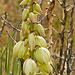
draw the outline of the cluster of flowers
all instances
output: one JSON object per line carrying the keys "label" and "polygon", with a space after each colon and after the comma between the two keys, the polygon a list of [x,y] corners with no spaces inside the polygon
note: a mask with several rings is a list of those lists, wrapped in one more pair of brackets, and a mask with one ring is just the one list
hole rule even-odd
{"label": "cluster of flowers", "polygon": [[[20,41],[16,43],[16,44],[13,49],[13,51],[14,57],[18,56],[18,58],[23,58],[25,61],[23,65],[23,72],[27,75],[35,75],[36,70],[37,66],[43,73],[48,74],[51,72],[52,72],[52,68],[50,64],[50,52],[48,51],[46,42],[44,38],[43,37],[45,36],[45,32],[43,26],[40,24],[38,24],[38,15],[41,15],[42,13],[42,11],[39,4],[35,1],[31,0],[23,0],[20,4],[20,5],[24,5],[28,4],[28,6],[26,9],[25,7],[22,13],[22,25],[20,33]],[[37,61],[37,65],[35,62],[32,58],[31,56],[35,57]]]}

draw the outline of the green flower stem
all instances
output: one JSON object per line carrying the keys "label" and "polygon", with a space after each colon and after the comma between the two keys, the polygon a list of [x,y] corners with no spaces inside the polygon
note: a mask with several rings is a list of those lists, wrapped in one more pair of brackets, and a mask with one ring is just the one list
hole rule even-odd
{"label": "green flower stem", "polygon": [[33,10],[33,0],[31,0],[30,3],[30,12],[34,11]]}
{"label": "green flower stem", "polygon": [[[30,12],[33,12],[33,0],[31,0],[30,3]],[[33,23],[30,23],[30,32],[32,32],[34,28]]]}
{"label": "green flower stem", "polygon": [[30,32],[32,32],[33,31],[34,27],[33,23],[30,23]]}

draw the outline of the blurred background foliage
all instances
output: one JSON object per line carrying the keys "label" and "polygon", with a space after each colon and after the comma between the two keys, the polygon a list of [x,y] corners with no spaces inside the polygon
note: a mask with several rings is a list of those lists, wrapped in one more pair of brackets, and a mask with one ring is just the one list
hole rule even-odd
{"label": "blurred background foliage", "polygon": [[[5,10],[7,12],[8,16],[7,17],[7,21],[11,23],[13,25],[15,26],[13,27],[17,27],[22,17],[21,18],[22,11],[22,7],[18,4],[23,0],[0,0],[0,17],[4,14]],[[54,18],[53,22],[53,26],[57,32],[61,32],[61,24],[58,20],[58,19],[62,19],[63,14],[63,10],[57,1],[56,0],[56,4],[54,9],[54,13],[56,16]],[[7,32],[6,34],[6,29],[11,36],[13,34],[15,30],[13,30],[7,23],[6,26],[4,28],[2,35],[2,37],[0,37],[0,51],[4,49],[6,46],[10,38],[9,39]],[[53,46],[53,50],[55,53],[59,52],[60,40],[58,35],[53,29],[53,37],[52,35],[54,44]],[[46,9],[48,6],[47,2],[50,0],[43,0],[42,9],[44,14],[41,16],[43,17],[46,11]],[[70,15],[71,11],[69,11],[66,23],[66,29],[69,30],[70,19]],[[42,21],[42,25],[47,28],[48,28],[48,24],[47,17]],[[15,37],[13,38],[17,41],[19,41],[20,35],[19,37],[19,32],[17,32]],[[73,49],[75,49],[75,30],[74,31],[73,38],[74,42],[73,45]],[[72,2],[72,0],[67,0],[67,5],[71,4]],[[74,22],[73,28],[75,29],[75,12],[74,15],[74,21],[73,24]],[[47,41],[48,43],[48,31],[46,31],[47,35],[45,38]],[[0,18],[0,29],[2,25],[2,19]],[[66,42],[67,33],[65,36],[65,44]],[[13,40],[11,46],[13,47],[14,44]],[[39,2],[42,0],[37,0],[39,4]],[[12,49],[11,47],[11,52],[13,51],[13,48]],[[4,59],[2,60],[5,60],[5,56],[3,57]],[[11,53],[11,57],[12,57],[12,53]],[[19,29],[21,28],[20,26]],[[65,50],[65,45],[64,48]],[[8,48],[7,49],[8,51]]]}

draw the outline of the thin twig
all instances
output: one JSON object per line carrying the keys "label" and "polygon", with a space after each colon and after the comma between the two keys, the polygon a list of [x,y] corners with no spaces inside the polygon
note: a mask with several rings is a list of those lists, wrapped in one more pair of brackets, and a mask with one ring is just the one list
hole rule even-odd
{"label": "thin twig", "polygon": [[[40,6],[42,10],[42,6],[43,0],[41,0],[40,5]],[[41,15],[39,15],[38,19],[40,22],[41,18]]]}
{"label": "thin twig", "polygon": [[54,58],[59,58],[64,60],[65,58],[55,55],[50,55]]}
{"label": "thin twig", "polygon": [[65,11],[69,12],[73,7],[73,5],[72,5]]}
{"label": "thin twig", "polygon": [[72,52],[75,54],[75,53],[74,49]]}
{"label": "thin twig", "polygon": [[75,57],[71,57],[71,59],[75,59]]}
{"label": "thin twig", "polygon": [[41,9],[42,7],[43,0],[41,0],[40,5]]}
{"label": "thin twig", "polygon": [[73,68],[73,64],[74,66],[75,59],[72,60],[71,68]]}
{"label": "thin twig", "polygon": [[58,75],[58,74],[55,69],[53,65],[51,64],[49,65],[51,65],[53,69],[56,74],[57,75]]}
{"label": "thin twig", "polygon": [[[58,31],[53,27],[52,28],[58,35]],[[44,30],[49,30],[49,28],[45,28]]]}
{"label": "thin twig", "polygon": [[16,43],[17,43],[16,40],[14,40],[12,36],[7,32],[9,31],[6,31],[9,37]]}
{"label": "thin twig", "polygon": [[75,70],[75,68],[69,69],[72,70],[70,71]]}
{"label": "thin twig", "polygon": [[42,18],[38,23],[41,23],[42,20],[45,20],[43,19],[51,13],[51,11],[49,12],[44,16]]}
{"label": "thin twig", "polygon": [[[2,27],[0,33],[0,38],[1,36],[5,26],[5,21],[3,21]],[[5,11],[4,15],[4,19],[8,18],[7,17],[7,12]]]}
{"label": "thin twig", "polygon": [[53,27],[51,28],[58,34],[59,34],[57,30]]}
{"label": "thin twig", "polygon": [[65,22],[62,20],[58,19],[58,21],[60,21],[63,26]]}
{"label": "thin twig", "polygon": [[64,7],[63,4],[64,3],[59,0],[57,0],[59,4],[63,7]]}
{"label": "thin twig", "polygon": [[9,22],[2,17],[1,18],[8,24],[15,30],[19,31],[20,33],[20,30],[16,28]]}

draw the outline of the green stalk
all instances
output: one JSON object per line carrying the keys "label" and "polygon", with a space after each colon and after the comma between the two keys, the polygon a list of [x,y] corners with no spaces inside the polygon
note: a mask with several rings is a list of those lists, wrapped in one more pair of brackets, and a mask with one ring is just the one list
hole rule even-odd
{"label": "green stalk", "polygon": [[[33,0],[31,0],[30,4],[31,2],[30,7],[30,12],[33,12]],[[33,23],[30,23],[30,31],[32,32],[34,28],[34,27]]]}
{"label": "green stalk", "polygon": [[7,47],[6,49],[6,55],[5,66],[5,75],[7,75]]}
{"label": "green stalk", "polygon": [[[31,23],[30,24],[30,32],[33,32],[34,28],[34,26],[33,22]],[[30,8],[30,12],[33,12],[33,0],[31,0]],[[30,53],[30,57],[33,58],[34,58],[34,51],[31,51]]]}
{"label": "green stalk", "polygon": [[18,69],[18,57],[14,58],[13,56],[13,60],[12,71],[12,75],[17,75]]}
{"label": "green stalk", "polygon": [[8,75],[9,75],[10,69],[10,56],[11,46],[11,42],[9,46],[9,51],[8,62],[8,69],[7,67],[8,71]]}
{"label": "green stalk", "polygon": [[21,67],[21,63],[19,67],[19,71],[18,75],[20,75]]}
{"label": "green stalk", "polygon": [[[1,56],[0,63],[1,63],[0,68],[0,74],[2,75],[2,58]],[[1,50],[2,52],[2,49]]]}
{"label": "green stalk", "polygon": [[34,27],[33,23],[30,23],[30,31],[32,32],[34,28]]}
{"label": "green stalk", "polygon": [[30,12],[34,11],[33,10],[33,0],[31,0],[30,3],[31,3],[30,6]]}

